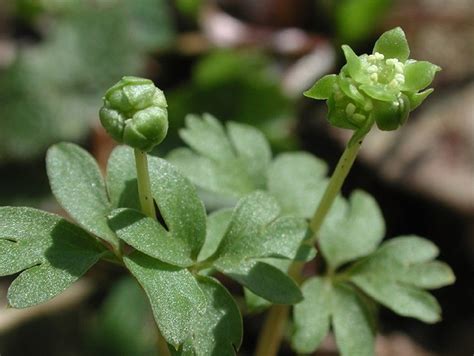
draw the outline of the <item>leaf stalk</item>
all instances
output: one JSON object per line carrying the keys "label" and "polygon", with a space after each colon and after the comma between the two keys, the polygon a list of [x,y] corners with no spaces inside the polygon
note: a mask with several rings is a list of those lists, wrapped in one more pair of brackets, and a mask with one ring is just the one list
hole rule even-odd
{"label": "leaf stalk", "polygon": [[[303,242],[312,245],[316,242],[319,231],[333,204],[342,187],[343,184],[351,169],[356,158],[364,138],[373,126],[374,121],[372,118],[364,127],[359,130],[354,132],[338,162],[333,174],[330,179],[329,183],[309,224],[312,235],[310,239]],[[289,315],[289,306],[285,305],[274,305],[269,309],[257,346],[255,356],[273,356],[277,355],[279,349],[283,338],[285,327],[287,323]],[[301,273],[305,264],[294,262],[289,270],[290,275],[301,284],[303,280]]]}
{"label": "leaf stalk", "polygon": [[[156,220],[157,219],[155,210],[153,197],[151,191],[151,186],[148,167],[147,153],[138,149],[134,149],[135,159],[137,174],[137,181],[139,197],[142,212],[146,215]],[[166,356],[171,356],[167,343],[158,329],[157,332],[157,346],[159,355]]]}
{"label": "leaf stalk", "polygon": [[154,204],[153,197],[151,193],[151,185],[149,176],[147,155],[146,152],[142,151],[138,149],[134,149],[135,158],[137,174],[137,180],[139,196],[140,203],[142,211],[144,214],[156,220],[156,214]]}

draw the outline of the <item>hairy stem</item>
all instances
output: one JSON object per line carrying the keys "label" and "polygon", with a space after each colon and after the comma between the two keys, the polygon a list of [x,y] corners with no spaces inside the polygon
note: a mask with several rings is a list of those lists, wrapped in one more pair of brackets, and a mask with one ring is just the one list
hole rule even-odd
{"label": "hairy stem", "polygon": [[[373,125],[373,121],[370,121],[362,130],[354,132],[352,137],[341,156],[322,198],[309,224],[312,233],[312,237],[304,242],[305,243],[312,245],[316,242],[318,233],[339,192],[356,158],[364,137]],[[276,356],[283,338],[284,330],[289,314],[289,306],[283,305],[273,305],[269,311],[262,332],[258,341],[256,356]],[[298,283],[302,283],[301,273],[305,263],[294,262],[290,268],[289,273]]]}
{"label": "hairy stem", "polygon": [[140,150],[134,148],[136,166],[137,174],[137,178],[139,197],[141,208],[143,213],[150,217],[156,219],[156,215],[155,211],[153,198],[151,192],[151,187],[149,175],[148,168],[147,154]]}

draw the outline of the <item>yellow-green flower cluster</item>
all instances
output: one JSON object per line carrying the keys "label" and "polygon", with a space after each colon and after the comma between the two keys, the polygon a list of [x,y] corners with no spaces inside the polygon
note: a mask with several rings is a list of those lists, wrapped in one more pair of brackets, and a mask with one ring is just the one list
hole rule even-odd
{"label": "yellow-green flower cluster", "polygon": [[349,46],[343,44],[342,48],[347,62],[343,67],[338,75],[328,75],[320,79],[305,95],[315,99],[326,99],[329,110],[328,119],[334,126],[350,129],[357,130],[363,127],[369,122],[375,122],[381,130],[394,130],[405,123],[410,111],[414,110],[434,89],[424,89],[429,86],[440,67],[425,61],[417,61],[408,59],[410,52],[404,32],[401,28],[396,28],[384,33],[377,41],[371,55],[365,54],[358,57]]}

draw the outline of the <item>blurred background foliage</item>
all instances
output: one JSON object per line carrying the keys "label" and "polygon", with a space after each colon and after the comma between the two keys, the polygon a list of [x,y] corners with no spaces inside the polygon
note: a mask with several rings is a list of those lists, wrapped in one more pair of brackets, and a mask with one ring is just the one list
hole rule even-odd
{"label": "blurred background foliage", "polygon": [[[420,111],[415,112],[406,128],[393,135],[376,133],[370,137],[345,191],[360,187],[372,193],[383,206],[390,236],[414,232],[433,239],[443,250],[442,258],[452,265],[458,277],[456,285],[437,294],[445,311],[445,322],[436,326],[427,326],[382,312],[381,331],[386,335],[378,341],[378,355],[421,355],[424,349],[443,355],[471,354],[474,347],[470,333],[474,324],[472,274],[474,257],[474,121],[472,104],[474,100],[474,8],[471,0],[147,0],[0,0],[0,204],[35,206],[58,212],[59,208],[51,199],[44,167],[44,154],[51,144],[64,140],[77,142],[90,150],[103,166],[113,145],[98,125],[98,110],[103,92],[124,75],[148,76],[165,92],[169,103],[170,134],[157,153],[161,155],[182,144],[177,133],[188,113],[210,113],[222,120],[233,120],[257,126],[269,139],[275,152],[303,148],[325,159],[333,166],[347,137],[342,131],[332,129],[325,123],[325,106],[302,97],[302,92],[321,76],[338,70],[341,63],[340,44],[347,43],[361,53],[371,49],[374,41],[384,30],[400,25],[406,30],[414,58],[427,59],[444,67],[435,84],[436,91]],[[19,342],[25,336],[47,355],[154,355],[154,328],[148,308],[137,285],[112,267],[102,267],[90,276],[95,288],[61,316],[37,317],[16,327],[9,327],[7,313],[0,309],[0,354],[5,355],[26,355],[36,347]],[[261,316],[248,318],[242,355],[250,354]],[[59,343],[51,337],[59,327],[64,342]],[[335,354],[330,339],[325,345],[326,354]],[[0,289],[3,294],[8,281],[3,281]],[[45,331],[33,336],[39,328]]]}

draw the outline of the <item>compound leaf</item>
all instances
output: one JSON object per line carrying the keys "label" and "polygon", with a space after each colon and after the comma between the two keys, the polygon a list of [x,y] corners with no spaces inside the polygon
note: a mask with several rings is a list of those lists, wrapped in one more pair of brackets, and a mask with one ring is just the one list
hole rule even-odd
{"label": "compound leaf", "polygon": [[96,263],[106,251],[95,239],[80,228],[55,215],[29,208],[0,207],[0,275],[4,276],[21,272],[11,285],[8,291],[8,298],[10,305],[16,308],[24,308],[44,302],[58,295],[83,275],[90,267]]}
{"label": "compound leaf", "polygon": [[188,339],[191,335],[193,326],[197,323],[206,310],[207,299],[195,278],[188,270],[169,265],[145,255],[140,252],[136,251],[124,258],[125,265],[138,281],[145,291],[150,302],[156,322],[163,336],[169,344],[173,345],[176,349]]}
{"label": "compound leaf", "polygon": [[[325,279],[318,277],[313,277],[304,283],[302,287],[304,300],[294,307],[294,313],[295,331],[292,338],[293,347],[300,353],[311,353],[316,350],[328,332],[331,322],[335,334],[337,343],[342,355],[374,355],[374,334],[372,326],[372,318],[370,308],[352,287],[343,283],[334,283],[329,279]],[[357,326],[357,332],[354,332],[354,326]]]}
{"label": "compound leaf", "polygon": [[180,131],[181,138],[190,146],[192,150],[182,148],[171,152],[167,159],[175,165],[195,184],[200,188],[210,192],[216,193],[225,197],[237,199],[246,194],[263,187],[266,175],[266,170],[271,158],[271,153],[268,143],[262,133],[251,126],[235,123],[229,123],[226,131],[221,123],[209,114],[205,114],[202,119],[196,116],[191,115],[186,118],[186,128]]}
{"label": "compound leaf", "polygon": [[180,148],[173,151],[168,155],[167,159],[174,164],[200,189],[200,193],[208,207],[225,207],[234,206],[239,199],[256,190],[266,190],[276,197],[283,213],[309,218],[312,216],[327,184],[325,177],[327,170],[326,163],[304,152],[292,152],[279,155],[275,160],[271,161],[271,154],[268,143],[262,133],[256,129],[249,126],[232,122],[227,122],[227,131],[217,119],[209,115],[204,115],[202,119],[194,116],[187,116],[187,127],[181,131],[182,138],[192,149]]}
{"label": "compound leaf", "polygon": [[95,160],[88,152],[76,145],[71,143],[60,143],[51,147],[48,151],[46,159],[47,170],[52,191],[61,206],[68,212],[71,217],[87,230],[92,233],[117,247],[118,241],[114,234],[107,225],[107,215],[111,210],[111,205],[108,199],[102,176]]}
{"label": "compound leaf", "polygon": [[437,247],[427,240],[414,236],[404,236],[392,239],[382,245],[379,249],[356,264],[349,271],[352,281],[374,299],[402,316],[410,316],[428,323],[432,323],[440,320],[441,309],[433,296],[421,288],[436,288],[453,283],[455,278],[450,268],[446,265],[436,261],[432,261],[438,254]]}
{"label": "compound leaf", "polygon": [[280,209],[276,200],[270,194],[258,191],[240,200],[233,213],[232,220],[218,248],[216,265],[224,266],[238,264],[243,260],[271,257],[275,257],[291,259],[295,258],[301,242],[306,234],[307,225],[304,219],[290,216],[280,216]]}
{"label": "compound leaf", "polygon": [[301,298],[300,292],[293,280],[280,270],[259,260],[266,257],[276,257],[286,259],[295,259],[301,242],[306,235],[307,225],[303,219],[289,216],[280,216],[280,210],[278,204],[274,198],[265,192],[256,192],[240,200],[235,209],[230,223],[215,254],[211,257],[214,267],[238,281],[255,293],[268,300],[278,303],[293,303]]}

